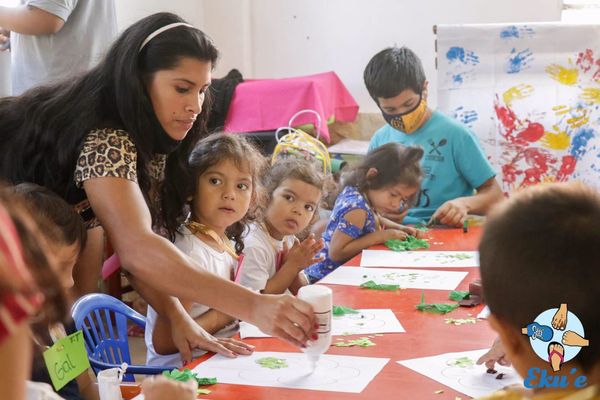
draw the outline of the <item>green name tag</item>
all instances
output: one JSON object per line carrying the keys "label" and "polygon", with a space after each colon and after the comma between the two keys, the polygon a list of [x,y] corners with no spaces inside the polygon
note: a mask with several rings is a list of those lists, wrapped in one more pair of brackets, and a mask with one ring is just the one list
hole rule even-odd
{"label": "green name tag", "polygon": [[90,367],[87,352],[85,348],[84,339],[82,331],[80,330],[58,341],[51,347],[43,353],[44,360],[50,376],[54,388],[57,392],[68,383],[73,380]]}

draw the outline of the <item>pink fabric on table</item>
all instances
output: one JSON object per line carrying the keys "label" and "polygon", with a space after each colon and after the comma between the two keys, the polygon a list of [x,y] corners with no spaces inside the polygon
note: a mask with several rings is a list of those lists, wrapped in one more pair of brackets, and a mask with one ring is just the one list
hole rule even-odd
{"label": "pink fabric on table", "polygon": [[[234,93],[225,123],[224,130],[228,132],[250,132],[274,130],[287,125],[291,117],[297,112],[304,109],[313,109],[321,116],[322,120],[321,134],[325,142],[329,142],[329,133],[326,121],[333,115],[336,121],[349,122],[354,120],[358,112],[358,105],[334,71],[317,74],[300,77],[276,79],[247,80],[237,86]],[[294,125],[316,124],[315,116],[308,113],[300,116],[294,121]]]}

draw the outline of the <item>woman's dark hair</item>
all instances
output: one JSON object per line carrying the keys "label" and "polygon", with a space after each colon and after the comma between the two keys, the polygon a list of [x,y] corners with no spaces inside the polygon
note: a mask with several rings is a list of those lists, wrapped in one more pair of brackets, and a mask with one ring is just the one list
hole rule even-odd
{"label": "woman's dark hair", "polygon": [[87,240],[87,231],[80,215],[75,212],[73,208],[51,190],[33,183],[22,183],[11,188],[24,200],[24,205],[40,227],[44,234],[50,241],[66,245],[71,245],[77,243],[80,251],[84,248]]}
{"label": "woman's dark hair", "polygon": [[[423,172],[420,166],[420,161],[424,153],[422,148],[418,147],[408,147],[395,143],[387,143],[370,152],[362,162],[353,169],[343,178],[344,186],[353,186],[357,187],[359,191],[364,193],[368,190],[375,190],[399,184],[403,184],[410,187],[419,187],[420,185]],[[372,177],[367,177],[367,173],[372,168],[377,169],[377,174]]]}
{"label": "woman's dark hair", "polygon": [[[257,148],[246,139],[237,134],[214,133],[199,141],[191,153],[185,176],[185,185],[179,187],[177,196],[171,196],[166,203],[166,213],[165,227],[171,240],[175,241],[175,236],[184,220],[185,216],[183,212],[185,204],[191,205],[191,200],[196,194],[196,187],[200,176],[213,165],[225,160],[230,160],[240,169],[246,170],[252,177],[252,188],[255,198],[260,197],[261,188],[260,177],[266,166],[266,160]],[[257,202],[256,200],[242,219],[226,229],[226,235],[235,242],[235,248],[239,255],[244,249],[242,236],[247,225],[256,218]]]}
{"label": "woman's dark hair", "polygon": [[[39,183],[66,199],[71,189],[75,165],[85,138],[90,131],[101,128],[124,129],[135,145],[137,152],[137,172],[139,184],[152,213],[154,223],[161,223],[162,216],[149,200],[150,182],[147,167],[158,146],[158,138],[166,135],[154,112],[146,87],[155,72],[175,68],[183,57],[190,57],[214,65],[218,57],[218,51],[207,36],[200,30],[184,26],[176,27],[163,32],[151,40],[139,51],[141,44],[148,35],[166,25],[184,21],[172,13],[159,13],[147,17],[133,24],[120,35],[101,62],[96,67],[81,75],[54,85],[34,88],[19,97],[0,98],[0,176],[14,184],[26,181]],[[206,124],[211,102],[207,95],[201,113],[183,141],[167,158],[164,185],[160,188],[163,202],[171,191],[181,183],[180,178],[189,154],[195,144],[206,132]]]}

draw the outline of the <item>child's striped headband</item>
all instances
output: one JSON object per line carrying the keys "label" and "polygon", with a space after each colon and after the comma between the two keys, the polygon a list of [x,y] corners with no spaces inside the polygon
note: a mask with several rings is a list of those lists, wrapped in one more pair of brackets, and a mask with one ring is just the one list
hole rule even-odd
{"label": "child's striped headband", "polygon": [[194,28],[193,26],[187,23],[179,22],[178,23],[174,23],[166,25],[156,30],[147,36],[143,42],[142,43],[137,53],[141,52],[144,47],[154,38],[160,34],[168,30],[181,26],[185,26],[190,28]]}

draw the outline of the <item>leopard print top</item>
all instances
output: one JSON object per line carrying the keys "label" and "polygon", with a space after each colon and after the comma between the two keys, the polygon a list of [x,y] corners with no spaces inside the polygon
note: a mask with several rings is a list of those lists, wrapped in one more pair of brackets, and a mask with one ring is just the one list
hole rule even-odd
{"label": "leopard print top", "polygon": [[[123,178],[137,183],[137,149],[126,131],[115,129],[98,129],[90,132],[84,141],[83,146],[77,161],[74,176],[75,183],[78,188],[82,188],[85,181],[91,179],[101,177],[112,177]],[[151,180],[153,202],[159,202],[158,195],[158,187],[164,181],[166,160],[167,156],[163,154],[158,154],[149,163],[148,170]],[[91,208],[87,199],[75,205],[76,211],[82,214]],[[100,225],[95,216],[85,222],[89,229]]]}

